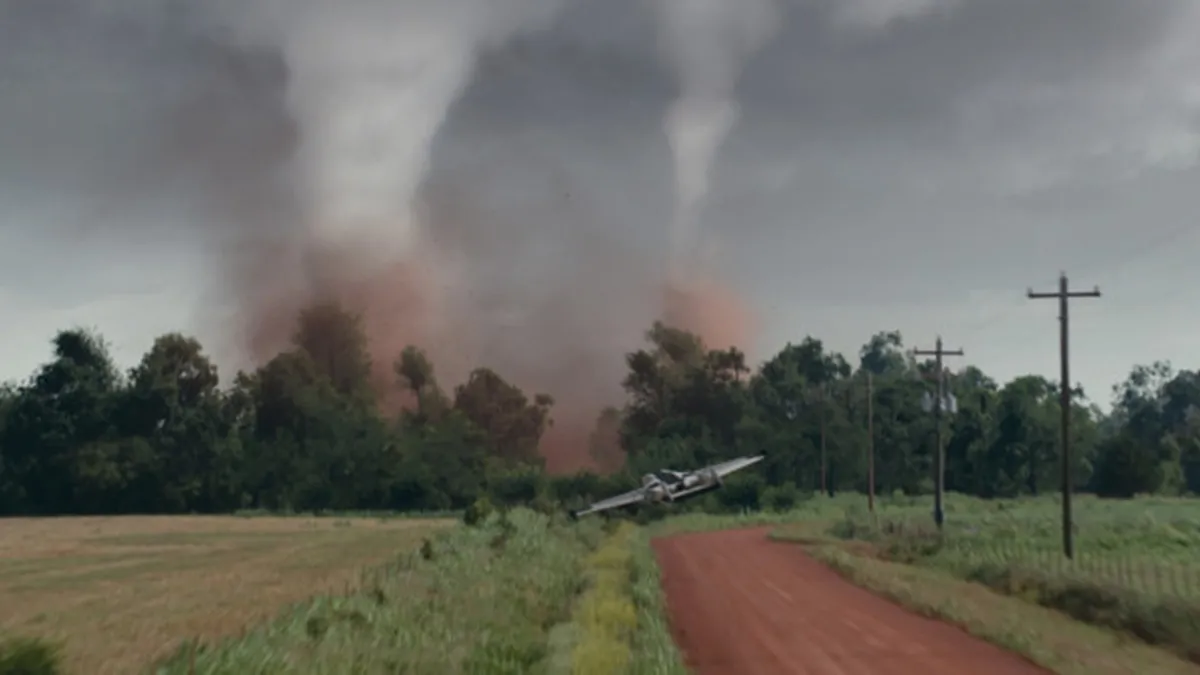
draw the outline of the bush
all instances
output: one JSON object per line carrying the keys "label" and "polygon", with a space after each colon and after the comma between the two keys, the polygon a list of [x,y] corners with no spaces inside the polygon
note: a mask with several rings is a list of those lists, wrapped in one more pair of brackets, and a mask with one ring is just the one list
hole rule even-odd
{"label": "bush", "polygon": [[801,495],[793,482],[787,482],[781,485],[769,487],[764,490],[761,498],[762,506],[769,510],[777,512],[785,512],[794,508],[801,500]]}
{"label": "bush", "polygon": [[757,474],[735,474],[725,481],[723,488],[716,493],[721,504],[725,509],[734,511],[751,510],[758,510],[760,506],[760,497],[765,488],[765,481]]}
{"label": "bush", "polygon": [[869,541],[875,544],[880,556],[890,561],[911,564],[933,556],[942,550],[944,543],[943,535],[934,526],[922,521],[907,519],[886,519],[872,520],[870,516],[855,509],[847,509],[843,518],[830,526],[827,533],[840,539]]}
{"label": "bush", "polygon": [[61,661],[60,650],[57,646],[40,640],[28,638],[12,638],[0,644],[0,675],[56,675],[61,672]]}
{"label": "bush", "polygon": [[545,479],[542,472],[532,467],[512,467],[514,468],[495,469],[489,474],[487,490],[491,498],[502,507],[532,504],[544,490],[544,483]]}
{"label": "bush", "polygon": [[490,501],[485,497],[479,497],[464,511],[463,518],[463,522],[468,526],[476,526],[488,518],[495,510]]}

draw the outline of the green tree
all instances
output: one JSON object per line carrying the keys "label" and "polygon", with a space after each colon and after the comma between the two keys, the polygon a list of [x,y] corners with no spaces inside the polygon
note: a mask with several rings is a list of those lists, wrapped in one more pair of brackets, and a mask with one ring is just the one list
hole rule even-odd
{"label": "green tree", "polygon": [[148,445],[130,457],[143,460],[128,473],[132,483],[123,488],[129,490],[135,482],[143,504],[157,503],[159,509],[173,512],[194,511],[211,512],[236,508],[240,489],[238,447],[232,440],[232,421],[226,415],[225,400],[220,389],[217,369],[206,356],[198,340],[174,333],[159,337],[141,361],[130,373],[128,390],[123,397],[120,414],[122,436],[143,439]]}
{"label": "green tree", "polygon": [[708,351],[701,339],[692,333],[656,322],[645,336],[651,347],[626,354],[628,373],[621,384],[630,397],[623,411],[620,442],[632,459],[647,451],[647,446],[657,439],[676,439],[697,444],[691,450],[695,462],[705,463],[730,455],[738,446],[738,429],[746,413],[748,402],[744,375],[748,370],[744,355],[738,349]]}
{"label": "green tree", "polygon": [[102,448],[114,439],[113,413],[122,382],[101,337],[93,331],[74,329],[58,333],[52,340],[54,358],[38,370],[31,382],[17,390],[8,403],[8,413],[0,446],[5,449],[4,464],[22,511],[37,514],[91,512],[95,507],[79,498],[94,489],[101,489],[111,471],[107,465],[94,466],[90,458],[107,454]]}
{"label": "green tree", "polygon": [[547,395],[537,394],[531,402],[518,387],[507,382],[495,372],[487,368],[478,368],[471,373],[467,381],[455,389],[454,408],[486,435],[490,454],[506,462],[535,463],[540,461],[537,449],[542,435],[550,422],[550,411],[554,400]]}
{"label": "green tree", "polygon": [[417,347],[409,346],[404,349],[394,365],[394,371],[401,384],[411,395],[415,403],[415,414],[420,421],[434,421],[445,415],[452,405],[438,384],[432,364],[424,352]]}
{"label": "green tree", "polygon": [[[294,340],[295,347],[307,354],[316,370],[326,378],[337,393],[351,402],[367,407],[375,402],[372,380],[372,364],[367,345],[367,339],[362,326],[362,318],[335,302],[323,302],[308,307],[300,313]],[[392,384],[388,382],[382,384],[386,387]]]}

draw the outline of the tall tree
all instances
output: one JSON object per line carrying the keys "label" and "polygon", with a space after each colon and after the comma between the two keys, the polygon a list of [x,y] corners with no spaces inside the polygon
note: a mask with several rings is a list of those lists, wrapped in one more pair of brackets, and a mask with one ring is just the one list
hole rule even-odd
{"label": "tall tree", "polygon": [[335,302],[323,302],[310,306],[301,312],[294,340],[295,346],[308,355],[317,371],[327,378],[334,390],[347,399],[364,406],[373,404],[375,399],[371,380],[372,366],[361,317]]}
{"label": "tall tree", "polygon": [[[131,372],[129,389],[124,398],[121,413],[123,435],[147,439],[154,452],[154,466],[141,466],[142,477],[155,479],[164,510],[174,511],[212,511],[236,507],[238,461],[235,446],[231,441],[232,421],[227,417],[216,368],[204,353],[197,339],[174,333],[159,337],[141,361]],[[152,488],[143,481],[139,490],[147,491]]]}
{"label": "tall tree", "polygon": [[550,422],[550,411],[554,400],[547,395],[537,394],[531,402],[520,389],[504,380],[500,375],[488,368],[479,368],[472,372],[465,383],[456,388],[453,407],[486,434],[492,455],[506,462],[540,462],[537,448],[543,434]]}
{"label": "tall tree", "polygon": [[19,485],[24,509],[34,513],[70,513],[92,510],[79,498],[88,492],[88,481],[105,481],[109,466],[92,467],[79,459],[96,454],[93,449],[113,439],[113,412],[121,381],[102,338],[93,331],[73,329],[60,332],[52,339],[54,359],[41,367],[30,383],[20,388],[11,402],[1,444],[5,449],[5,466],[12,480]]}
{"label": "tall tree", "polygon": [[432,364],[424,352],[415,346],[409,346],[404,349],[394,365],[394,370],[401,384],[411,393],[416,405],[415,413],[420,420],[425,421],[436,420],[447,412],[451,403],[438,384]]}
{"label": "tall tree", "polygon": [[862,348],[859,353],[860,361],[860,368],[871,372],[877,376],[898,374],[909,368],[910,363],[904,352],[903,340],[899,331],[876,332]]}

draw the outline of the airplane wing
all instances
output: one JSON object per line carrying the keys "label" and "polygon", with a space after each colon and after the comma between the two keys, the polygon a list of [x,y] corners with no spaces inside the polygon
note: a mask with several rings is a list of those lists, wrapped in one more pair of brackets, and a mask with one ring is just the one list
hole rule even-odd
{"label": "airplane wing", "polygon": [[584,509],[572,513],[573,517],[619,508],[640,502],[646,499],[642,489],[637,489],[632,491],[596,502]]}
{"label": "airplane wing", "polygon": [[721,477],[723,477],[757,463],[766,457],[763,455],[748,457],[742,457],[715,464],[707,468],[715,471]]}

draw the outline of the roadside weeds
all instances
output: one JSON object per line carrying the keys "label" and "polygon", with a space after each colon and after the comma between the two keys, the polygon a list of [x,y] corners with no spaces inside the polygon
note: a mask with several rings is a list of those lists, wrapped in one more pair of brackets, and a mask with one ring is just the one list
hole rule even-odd
{"label": "roadside weeds", "polygon": [[938,571],[854,555],[830,545],[807,546],[808,553],[851,582],[919,614],[958,626],[973,635],[1016,653],[1053,672],[1066,675],[1200,675],[1200,667],[1164,650],[1150,647],[1129,637],[1077,621],[1066,615],[1019,599],[998,594],[981,585],[960,580]]}

